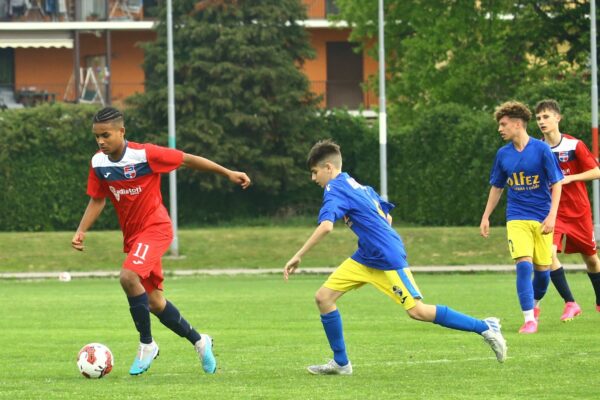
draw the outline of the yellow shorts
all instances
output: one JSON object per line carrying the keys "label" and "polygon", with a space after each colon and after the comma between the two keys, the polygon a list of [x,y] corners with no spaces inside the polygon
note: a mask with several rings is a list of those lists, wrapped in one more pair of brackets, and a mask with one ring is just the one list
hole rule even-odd
{"label": "yellow shorts", "polygon": [[511,256],[514,260],[521,257],[532,257],[534,265],[547,266],[552,264],[552,254],[553,234],[541,234],[541,222],[530,220],[513,220],[507,222],[507,229],[508,245]]}
{"label": "yellow shorts", "polygon": [[366,283],[371,283],[378,289],[390,297],[398,304],[402,304],[406,311],[416,306],[415,299],[422,299],[422,296],[416,284],[409,268],[404,268],[396,270],[382,270],[371,268],[361,264],[350,258],[348,258],[331,274],[323,285],[326,288],[337,291],[344,292],[361,287]]}

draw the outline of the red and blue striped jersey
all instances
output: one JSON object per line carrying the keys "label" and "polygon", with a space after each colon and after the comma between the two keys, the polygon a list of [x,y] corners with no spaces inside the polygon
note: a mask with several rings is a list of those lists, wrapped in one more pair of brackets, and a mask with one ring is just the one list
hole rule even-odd
{"label": "red and blue striped jersey", "polygon": [[130,244],[139,232],[152,225],[171,222],[167,211],[163,204],[160,188],[160,174],[169,172],[179,167],[183,161],[183,152],[151,144],[141,144],[127,141],[124,153],[120,160],[113,161],[105,154],[99,151],[92,158],[88,176],[87,194],[94,198],[109,198],[114,206],[124,238],[124,251],[129,252]]}

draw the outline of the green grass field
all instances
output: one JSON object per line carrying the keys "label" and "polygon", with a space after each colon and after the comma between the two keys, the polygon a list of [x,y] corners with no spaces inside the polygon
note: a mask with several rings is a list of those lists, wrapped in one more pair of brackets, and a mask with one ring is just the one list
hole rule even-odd
{"label": "green grass field", "polygon": [[[127,372],[137,347],[137,336],[130,319],[126,300],[116,279],[77,279],[67,283],[55,281],[0,281],[0,301],[5,315],[0,321],[0,399],[350,399],[408,398],[413,399],[590,399],[598,397],[597,368],[600,363],[600,350],[596,340],[600,315],[594,311],[592,290],[585,273],[571,273],[569,277],[572,288],[584,310],[583,315],[567,325],[558,321],[563,305],[552,287],[543,304],[539,334],[524,336],[516,333],[522,321],[515,291],[514,274],[468,274],[416,275],[427,302],[444,304],[479,317],[495,315],[501,318],[510,356],[505,364],[498,364],[490,348],[475,334],[447,330],[433,325],[411,321],[400,308],[370,286],[349,294],[338,302],[344,322],[348,351],[354,366],[354,376],[311,376],[304,370],[307,365],[326,361],[331,355],[312,298],[325,276],[301,275],[286,283],[278,276],[168,278],[165,293],[194,325],[214,336],[219,368],[215,376],[203,375],[192,346],[153,319],[154,335],[161,348],[161,354],[148,372],[138,377],[130,377]],[[116,362],[112,373],[102,380],[87,380],[78,374],[75,358],[83,344],[94,341],[104,343],[111,348]]]}
{"label": "green grass field", "polygon": [[[178,260],[165,259],[163,263],[165,270],[177,269],[224,268],[281,268],[311,234],[314,226],[293,226],[226,227],[194,229],[184,229],[180,231],[180,249],[185,258]],[[0,233],[0,272],[23,272],[111,270],[118,270],[124,258],[122,251],[122,236],[120,232],[91,230],[86,237],[86,250],[82,253],[74,251],[69,245],[74,232],[10,233]],[[507,248],[505,227],[493,227],[489,239],[480,238],[477,227],[400,227],[396,227],[403,238],[408,254],[408,261],[413,266],[436,265],[512,264]],[[332,233],[303,259],[302,267],[335,267],[356,249],[356,236],[342,224],[338,224]],[[561,256],[562,262],[582,264],[579,255]]]}

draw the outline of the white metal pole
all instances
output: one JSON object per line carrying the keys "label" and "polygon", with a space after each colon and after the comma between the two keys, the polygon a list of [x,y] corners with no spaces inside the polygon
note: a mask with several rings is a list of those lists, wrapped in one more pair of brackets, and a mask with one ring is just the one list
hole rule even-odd
{"label": "white metal pole", "polygon": [[[595,0],[590,0],[590,7],[591,33],[591,61],[592,83],[591,92],[592,128],[592,151],[594,156],[598,161],[598,93],[597,70],[596,25],[596,11]],[[599,211],[600,197],[599,183],[598,180],[593,180],[593,210],[594,230],[596,241],[600,236],[600,215]]]}
{"label": "white metal pole", "polygon": [[378,15],[379,24],[378,22],[379,62],[379,136],[380,158],[380,174],[381,186],[380,195],[384,200],[388,200],[387,175],[387,121],[386,106],[385,83],[386,78],[385,71],[385,59],[384,36],[384,0],[379,0]]}
{"label": "white metal pole", "polygon": [[[167,50],[168,84],[168,145],[171,149],[176,147],[175,125],[175,107],[174,68],[173,34],[172,17],[172,0],[167,0],[167,42],[168,46]],[[177,179],[176,170],[172,170],[169,175],[170,215],[173,227],[173,240],[170,247],[170,252],[172,256],[179,257],[178,229],[177,198]]]}

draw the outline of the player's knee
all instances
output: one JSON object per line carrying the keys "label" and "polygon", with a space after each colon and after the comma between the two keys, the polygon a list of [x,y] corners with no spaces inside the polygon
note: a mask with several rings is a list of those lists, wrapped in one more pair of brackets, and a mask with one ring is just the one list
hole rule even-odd
{"label": "player's knee", "polygon": [[327,295],[327,294],[320,290],[316,292],[315,297],[315,302],[319,309],[321,309],[326,308],[336,303]]}
{"label": "player's knee", "polygon": [[129,270],[123,269],[122,268],[120,275],[120,283],[123,289],[127,292],[131,291],[138,283],[139,282],[139,278],[135,272]]}

